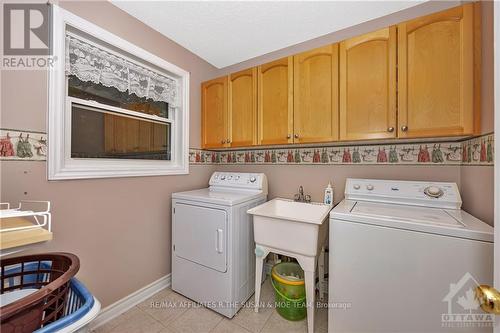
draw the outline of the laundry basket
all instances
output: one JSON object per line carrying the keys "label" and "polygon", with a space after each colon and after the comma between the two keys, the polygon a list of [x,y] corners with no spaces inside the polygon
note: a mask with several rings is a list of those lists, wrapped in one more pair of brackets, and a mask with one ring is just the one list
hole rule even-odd
{"label": "laundry basket", "polygon": [[53,333],[51,332],[64,333],[75,332],[82,333],[91,331],[88,324],[98,315],[101,307],[100,303],[85,287],[82,283],[75,278],[70,279],[70,289],[68,295],[65,312],[64,316],[57,320],[35,331],[35,333]]}
{"label": "laundry basket", "polygon": [[1,281],[0,288],[2,296],[10,298],[0,309],[1,333],[20,332],[31,332],[54,323],[67,314],[67,306],[71,288],[70,279],[79,271],[79,260],[75,255],[67,253],[49,253],[9,258],[1,261]]}

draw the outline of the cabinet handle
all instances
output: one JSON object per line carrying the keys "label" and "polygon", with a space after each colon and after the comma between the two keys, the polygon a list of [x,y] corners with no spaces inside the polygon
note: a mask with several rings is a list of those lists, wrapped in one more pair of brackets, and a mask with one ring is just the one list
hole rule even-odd
{"label": "cabinet handle", "polygon": [[221,140],[221,144],[225,144],[227,142],[225,140]]}
{"label": "cabinet handle", "polygon": [[231,140],[227,139],[226,143],[230,144],[231,142]]}
{"label": "cabinet handle", "polygon": [[408,130],[408,126],[402,126],[401,129],[404,133],[405,132]]}
{"label": "cabinet handle", "polygon": [[287,137],[287,139],[290,139],[291,138],[291,134],[288,134]]}
{"label": "cabinet handle", "polygon": [[394,131],[394,127],[390,127],[386,130],[389,132],[393,132]]}
{"label": "cabinet handle", "polygon": [[300,135],[296,134],[295,133],[294,138],[298,139],[300,137],[298,136]]}

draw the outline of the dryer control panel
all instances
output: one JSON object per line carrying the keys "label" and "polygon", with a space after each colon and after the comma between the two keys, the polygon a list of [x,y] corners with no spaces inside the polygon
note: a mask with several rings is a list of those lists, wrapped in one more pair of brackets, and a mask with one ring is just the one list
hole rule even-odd
{"label": "dryer control panel", "polygon": [[449,209],[460,209],[462,204],[461,197],[456,183],[440,182],[409,181],[391,180],[358,179],[349,178],[346,180],[345,195],[345,199],[354,200],[378,202],[413,205]]}
{"label": "dryer control panel", "polygon": [[268,193],[268,184],[266,175],[262,173],[249,173],[227,172],[214,172],[211,177],[209,182],[210,188],[216,187],[217,188],[223,188],[239,190],[244,189],[259,191],[261,191],[266,194]]}

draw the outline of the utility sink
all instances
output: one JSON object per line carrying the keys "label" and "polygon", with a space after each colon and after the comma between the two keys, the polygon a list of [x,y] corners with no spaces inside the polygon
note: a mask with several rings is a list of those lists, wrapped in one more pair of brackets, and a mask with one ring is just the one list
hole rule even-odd
{"label": "utility sink", "polygon": [[288,199],[276,198],[272,200],[248,210],[247,212],[253,216],[255,243],[277,249],[307,256],[316,256],[321,245],[324,244],[327,234],[327,221],[328,215],[332,207],[328,205],[317,203],[312,203],[296,202]]}

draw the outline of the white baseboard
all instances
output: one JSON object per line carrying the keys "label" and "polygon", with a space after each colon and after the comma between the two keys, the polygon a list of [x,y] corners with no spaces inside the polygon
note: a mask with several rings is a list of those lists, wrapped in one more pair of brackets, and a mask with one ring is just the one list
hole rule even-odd
{"label": "white baseboard", "polygon": [[138,290],[133,293],[102,309],[98,315],[89,325],[91,330],[95,329],[130,309],[153,295],[166,288],[170,287],[171,283],[171,273]]}

